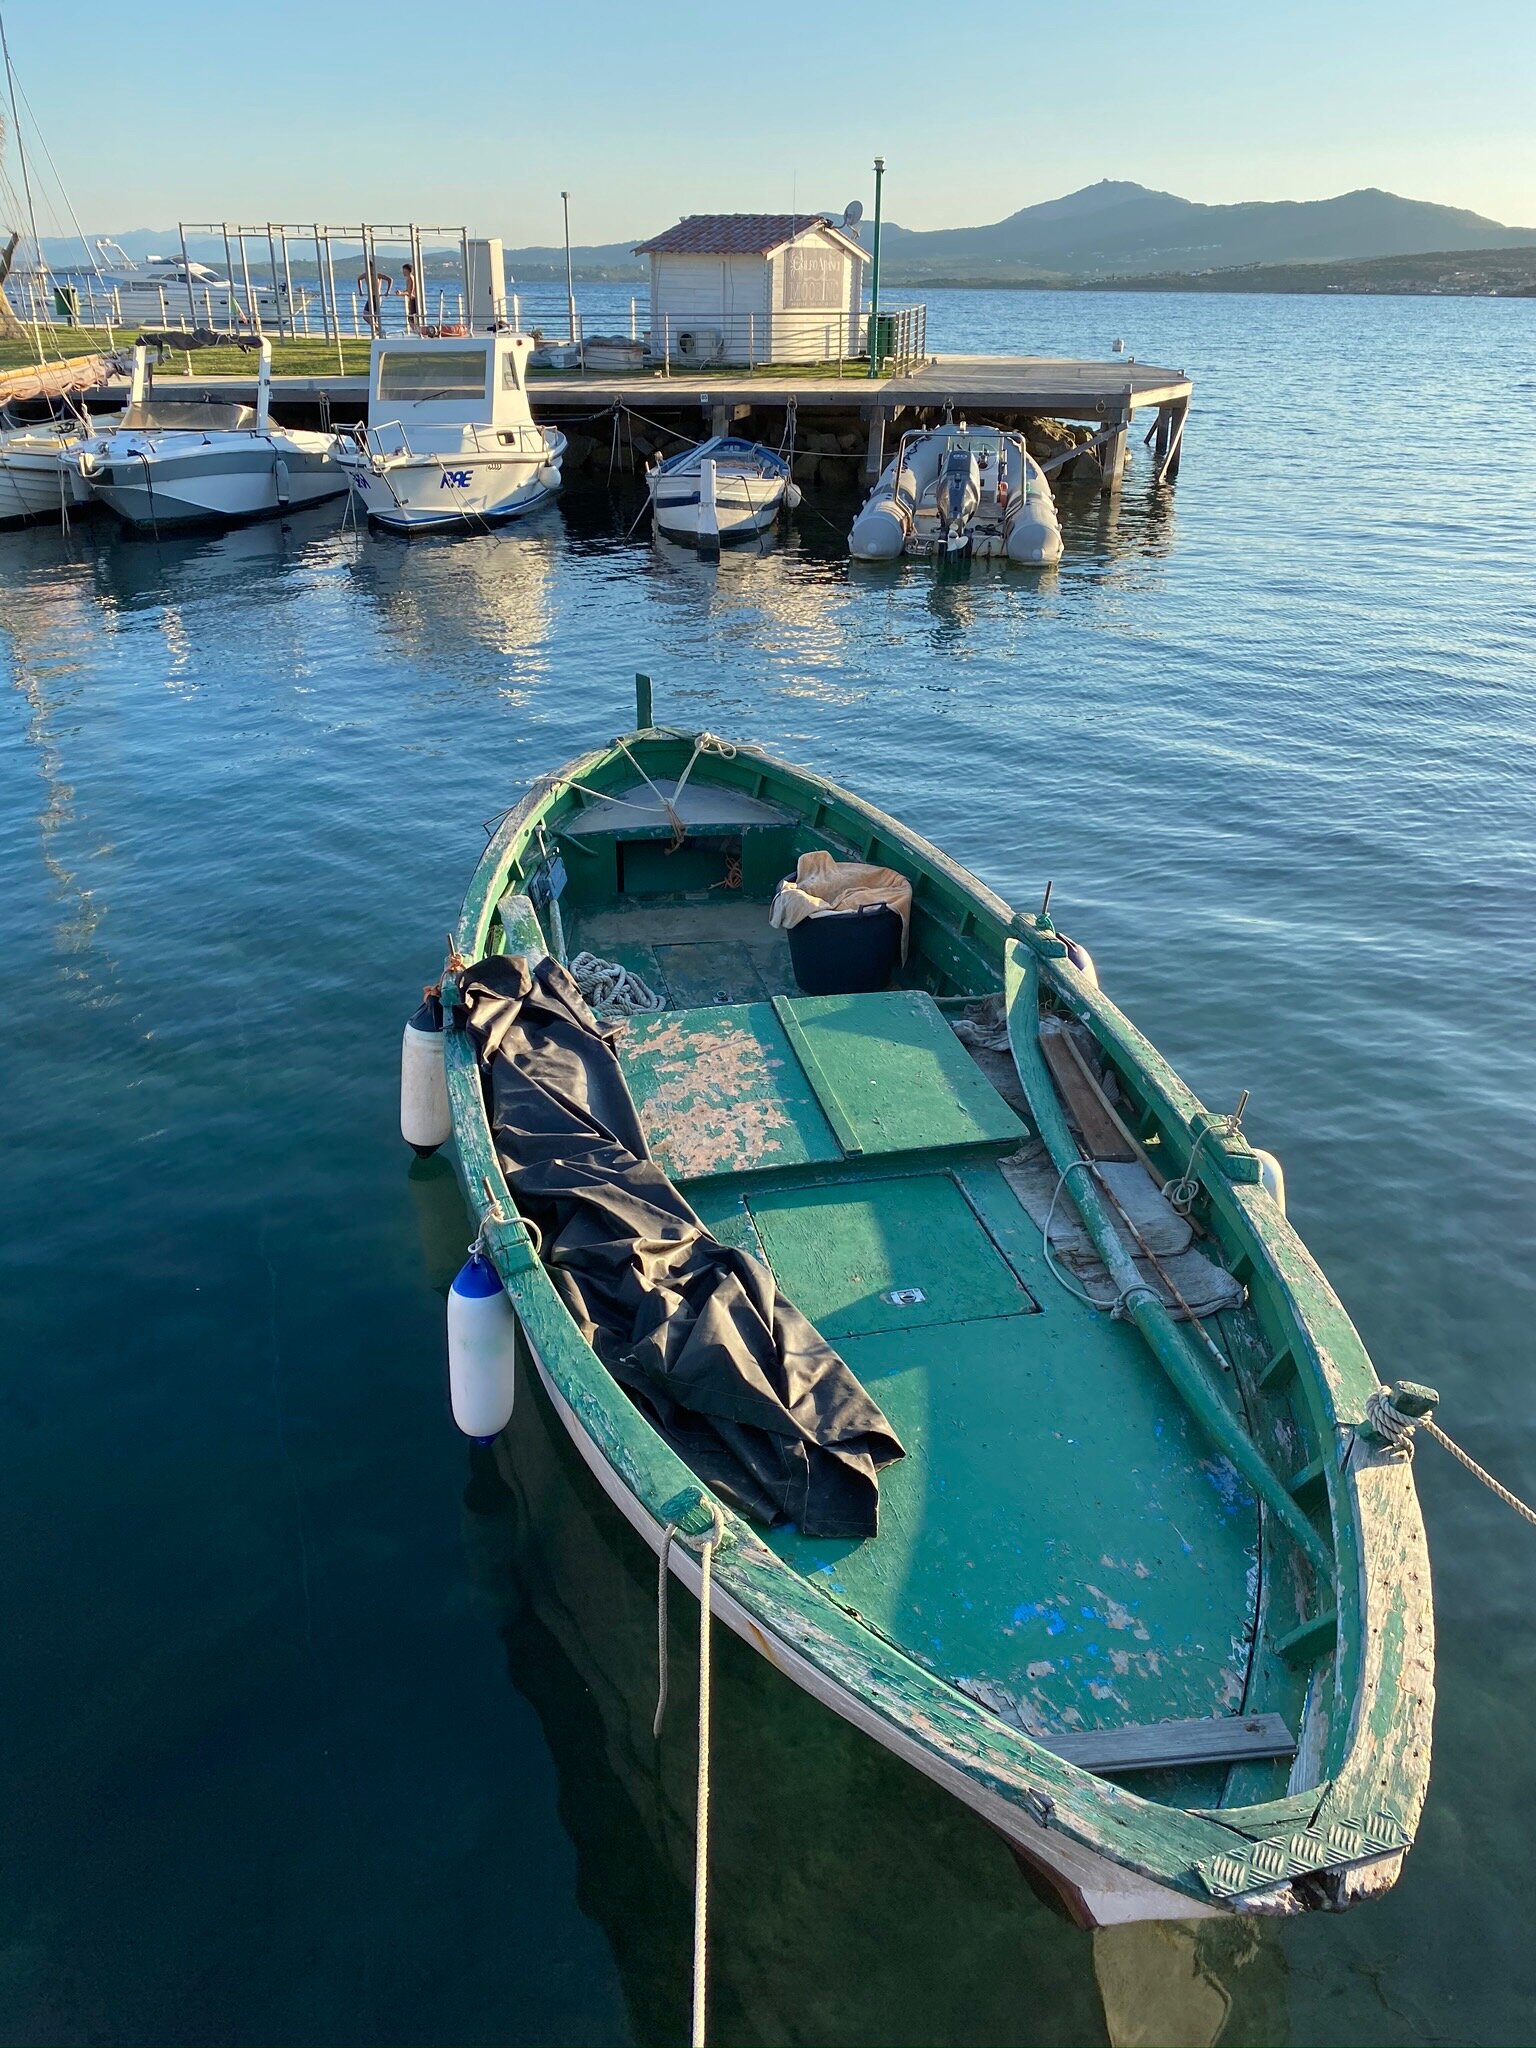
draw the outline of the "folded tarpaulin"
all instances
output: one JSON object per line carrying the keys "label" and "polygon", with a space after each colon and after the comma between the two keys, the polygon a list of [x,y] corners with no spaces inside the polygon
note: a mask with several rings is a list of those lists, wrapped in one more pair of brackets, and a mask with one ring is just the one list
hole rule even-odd
{"label": "folded tarpaulin", "polygon": [[597,1025],[571,978],[555,961],[492,955],[459,978],[498,1159],[521,1216],[538,1228],[544,1265],[568,1310],[601,1361],[698,1477],[743,1511],[768,1525],[791,1520],[808,1535],[860,1538],[877,1531],[879,1469],[904,1453],[888,1422],[837,1353],[781,1294],[764,1264],[712,1237],[649,1154],[610,1036]]}
{"label": "folded tarpaulin", "polygon": [[906,958],[912,900],[911,880],[896,870],[870,863],[841,861],[823,849],[800,855],[795,876],[781,882],[770,912],[770,923],[778,929],[789,929],[809,918],[884,906],[895,912],[902,922],[902,959]]}

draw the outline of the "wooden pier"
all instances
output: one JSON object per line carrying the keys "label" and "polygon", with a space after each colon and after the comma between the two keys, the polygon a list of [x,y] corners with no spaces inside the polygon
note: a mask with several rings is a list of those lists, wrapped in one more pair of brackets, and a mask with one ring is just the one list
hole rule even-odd
{"label": "wooden pier", "polygon": [[[680,375],[655,370],[621,373],[532,373],[528,390],[535,417],[567,431],[576,468],[588,444],[610,465],[615,451],[644,460],[662,436],[690,440],[732,431],[849,463],[851,480],[880,473],[891,433],[936,423],[946,415],[1012,427],[1053,420],[1092,430],[1049,457],[1046,467],[1063,467],[1089,452],[1106,489],[1117,487],[1123,475],[1129,434],[1137,415],[1155,414],[1147,436],[1160,482],[1177,476],[1193,383],[1184,372],[1113,357],[1099,360],[968,355],[932,357],[901,373],[869,378],[856,368],[707,369]],[[366,376],[274,377],[273,413],[292,424],[348,423],[366,415],[368,387]],[[245,397],[248,379],[177,377],[160,372],[155,384],[169,396]]]}

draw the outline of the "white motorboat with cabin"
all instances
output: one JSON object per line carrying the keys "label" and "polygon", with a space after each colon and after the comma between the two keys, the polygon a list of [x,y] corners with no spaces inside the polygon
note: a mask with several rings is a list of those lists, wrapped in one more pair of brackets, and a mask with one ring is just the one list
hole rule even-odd
{"label": "white motorboat with cabin", "polygon": [[904,554],[926,556],[960,553],[1036,567],[1059,561],[1063,544],[1049,482],[1018,432],[988,426],[968,427],[963,421],[906,433],[850,530],[850,551],[857,560],[893,560]]}
{"label": "white motorboat with cabin", "polygon": [[408,336],[376,340],[371,350],[368,424],[339,439],[338,458],[371,522],[396,532],[482,528],[527,514],[559,489],[566,436],[534,422],[527,395],[526,370],[535,343],[526,335],[497,330],[489,334],[435,338]]}
{"label": "white motorboat with cabin", "polygon": [[772,527],[783,508],[796,509],[802,496],[791,480],[790,463],[769,449],[739,437],[716,436],[650,466],[647,476],[654,530],[665,538],[711,550],[755,537]]}
{"label": "white motorboat with cabin", "polygon": [[179,332],[141,337],[135,348],[129,403],[118,424],[84,442],[74,460],[92,494],[128,525],[158,531],[198,523],[231,523],[283,514],[346,492],[349,481],[335,459],[335,435],[274,426],[270,418],[271,344],[265,337],[236,344],[259,352],[256,405],[156,399],[151,390],[149,350],[169,345],[176,350],[230,344],[230,336]]}

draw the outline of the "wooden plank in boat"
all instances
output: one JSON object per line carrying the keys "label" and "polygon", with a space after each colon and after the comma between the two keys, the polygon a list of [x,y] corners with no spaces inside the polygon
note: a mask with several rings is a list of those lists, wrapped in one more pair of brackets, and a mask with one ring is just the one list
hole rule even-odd
{"label": "wooden plank in boat", "polygon": [[1163,1722],[1040,1737],[1042,1745],[1069,1762],[1100,1775],[1289,1756],[1295,1754],[1296,1742],[1279,1713],[1240,1715]]}
{"label": "wooden plank in boat", "polygon": [[1064,1030],[1052,1018],[1041,1020],[1040,1045],[1054,1082],[1068,1112],[1082,1134],[1087,1151],[1097,1160],[1130,1161],[1137,1157],[1074,1058]]}

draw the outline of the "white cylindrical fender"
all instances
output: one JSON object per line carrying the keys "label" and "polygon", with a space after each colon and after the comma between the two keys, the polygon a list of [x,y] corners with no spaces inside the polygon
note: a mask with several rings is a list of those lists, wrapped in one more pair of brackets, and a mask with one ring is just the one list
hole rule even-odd
{"label": "white cylindrical fender", "polygon": [[537,482],[548,490],[556,490],[560,488],[562,480],[561,464],[557,461],[543,463],[537,473]]}
{"label": "white cylindrical fender", "polygon": [[1100,986],[1094,962],[1088,949],[1074,940],[1064,939],[1068,957],[1074,967],[1093,989],[1097,990]]}
{"label": "white cylindrical fender", "polygon": [[850,552],[857,560],[894,560],[902,554],[908,530],[908,522],[904,510],[893,497],[870,502],[856,518],[849,537]]}
{"label": "white cylindrical fender", "polygon": [[799,486],[791,481],[786,485],[784,503],[790,512],[798,510],[803,501],[803,494]]}
{"label": "white cylindrical fender", "polygon": [[1282,1214],[1286,1213],[1286,1192],[1284,1171],[1279,1159],[1272,1152],[1259,1148],[1254,1148],[1260,1167],[1261,1183],[1279,1208]]}
{"label": "white cylindrical fender", "polygon": [[428,1156],[448,1140],[453,1128],[446,1084],[442,1009],[437,997],[427,997],[405,1026],[402,1043],[400,1124],[403,1138],[421,1156]]}
{"label": "white cylindrical fender", "polygon": [[508,1424],[514,1408],[516,1317],[492,1264],[478,1252],[473,1252],[452,1282],[446,1307],[450,1398],[455,1423],[464,1434],[480,1442],[492,1442]]}

